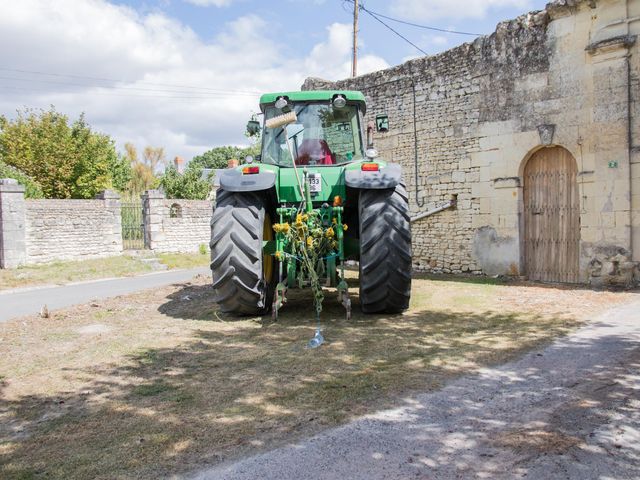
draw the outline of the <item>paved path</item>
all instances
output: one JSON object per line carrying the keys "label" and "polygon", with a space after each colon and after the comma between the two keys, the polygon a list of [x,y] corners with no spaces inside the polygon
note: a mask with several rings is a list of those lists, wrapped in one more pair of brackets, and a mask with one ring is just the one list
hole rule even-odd
{"label": "paved path", "polygon": [[483,369],[478,375],[465,377],[436,392],[408,399],[397,409],[378,413],[289,446],[198,473],[192,478],[203,479],[412,479],[526,478],[531,479],[607,479],[640,478],[640,302],[613,310],[574,334],[541,351],[530,353],[518,361],[496,368]]}
{"label": "paved path", "polygon": [[60,308],[87,302],[91,300],[117,296],[143,290],[189,280],[197,274],[211,275],[208,267],[201,267],[193,269],[166,271],[131,277],[97,280],[69,284],[61,286],[28,288],[4,292],[0,292],[0,322],[17,317],[40,312],[43,305],[47,305],[50,311]]}

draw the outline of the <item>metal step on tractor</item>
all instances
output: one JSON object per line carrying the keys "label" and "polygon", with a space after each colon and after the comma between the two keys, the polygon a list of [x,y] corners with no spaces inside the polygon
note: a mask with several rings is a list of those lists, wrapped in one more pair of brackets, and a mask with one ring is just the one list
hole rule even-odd
{"label": "metal step on tractor", "polygon": [[317,316],[322,308],[323,286],[337,287],[338,297],[347,310],[347,319],[351,314],[351,302],[344,274],[345,262],[350,259],[359,261],[359,304],[364,313],[398,313],[408,308],[411,288],[411,236],[407,194],[399,165],[379,159],[373,147],[373,124],[366,127],[366,149],[363,122],[366,106],[363,94],[356,91],[302,91],[264,94],[259,101],[264,125],[254,119],[247,126],[249,134],[262,134],[261,154],[234,169],[226,169],[220,177],[215,209],[212,220],[211,261],[215,299],[222,311],[242,315],[263,315],[271,310],[275,319],[285,301],[288,288],[313,288]]}

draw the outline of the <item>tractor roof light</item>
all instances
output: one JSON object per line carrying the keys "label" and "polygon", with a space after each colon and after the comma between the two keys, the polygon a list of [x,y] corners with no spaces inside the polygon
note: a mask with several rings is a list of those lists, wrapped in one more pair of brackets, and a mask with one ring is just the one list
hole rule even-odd
{"label": "tractor roof light", "polygon": [[258,174],[260,170],[260,167],[258,166],[247,166],[242,169],[242,173],[246,175],[247,174]]}
{"label": "tractor roof light", "polygon": [[379,164],[377,163],[365,163],[361,164],[361,171],[379,171]]}
{"label": "tractor roof light", "polygon": [[342,95],[336,95],[333,100],[332,103],[334,108],[339,109],[344,108],[346,105],[346,98]]}
{"label": "tractor roof light", "polygon": [[274,105],[276,109],[281,110],[282,110],[288,105],[288,101],[287,100],[284,96],[279,96],[281,97],[278,97]]}

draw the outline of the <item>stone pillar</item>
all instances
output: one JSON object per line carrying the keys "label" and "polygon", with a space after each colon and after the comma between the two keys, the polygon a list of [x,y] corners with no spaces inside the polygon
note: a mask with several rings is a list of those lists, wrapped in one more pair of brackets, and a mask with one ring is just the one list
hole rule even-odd
{"label": "stone pillar", "polygon": [[111,217],[111,228],[104,231],[105,239],[105,247],[108,251],[104,252],[118,254],[123,251],[122,224],[121,207],[120,197],[118,193],[112,190],[104,190],[96,195],[96,199],[104,201],[105,213]]}
{"label": "stone pillar", "polygon": [[148,190],[141,196],[143,204],[143,216],[144,234],[145,248],[152,250],[156,248],[158,244],[164,240],[164,234],[162,226],[165,196],[160,190]]}
{"label": "stone pillar", "polygon": [[25,214],[26,205],[24,195],[25,187],[21,185],[14,179],[0,179],[0,268],[15,268],[26,263]]}

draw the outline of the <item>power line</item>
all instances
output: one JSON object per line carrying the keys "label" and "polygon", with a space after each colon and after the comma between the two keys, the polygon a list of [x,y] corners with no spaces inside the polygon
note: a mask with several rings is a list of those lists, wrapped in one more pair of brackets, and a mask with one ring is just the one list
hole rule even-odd
{"label": "power line", "polygon": [[[412,42],[393,28],[379,18],[373,13],[367,9],[362,5],[360,5],[360,9],[369,15],[384,26],[402,39],[409,44],[425,55],[429,54]],[[348,2],[352,4],[353,0],[346,0]]]}
{"label": "power line", "polygon": [[[130,93],[118,94],[120,93],[100,92],[95,92],[87,92],[88,95],[95,95],[119,97],[135,97],[140,98],[163,99],[201,100],[215,100],[223,98],[230,98],[230,96],[215,97],[207,96],[199,96],[189,95],[185,96],[165,95],[149,95]],[[11,85],[6,85],[0,84],[0,89],[7,89],[24,91],[30,93],[57,94],[66,94],[75,93],[70,91],[62,92],[52,92],[44,88],[28,88]]]}
{"label": "power line", "polygon": [[[119,82],[134,83],[134,82],[110,78],[86,76],[70,74],[64,74],[31,70],[15,69],[0,67],[0,70],[5,71],[38,75],[83,79],[104,82]],[[244,94],[259,95],[259,92],[251,91],[220,89],[206,87],[202,87],[186,85],[169,84],[148,82],[135,82],[137,85],[143,85],[167,87],[199,90],[223,93],[239,93]],[[206,93],[204,92],[196,92],[199,93]]]}
{"label": "power line", "polygon": [[[0,80],[13,80],[21,82],[32,82],[66,86],[75,86],[89,88],[111,89],[116,91],[129,90],[145,92],[164,93],[170,93],[202,95],[200,98],[211,98],[223,96],[231,96],[231,94],[220,92],[216,93],[212,92],[205,92],[176,90],[156,89],[152,89],[132,87],[124,87],[109,85],[94,85],[83,83],[64,81],[60,82],[56,81],[41,79],[14,77],[10,77],[0,76]],[[255,96],[259,94],[235,93],[232,95]]]}
{"label": "power line", "polygon": [[[358,9],[362,10],[375,17],[381,17],[375,19],[381,22],[380,18],[382,18],[395,22],[411,26],[418,28],[440,32],[453,34],[473,36],[480,36],[484,34],[469,32],[461,31],[436,27],[418,24],[406,21],[392,17],[370,10],[361,4]],[[353,4],[355,0],[344,0],[343,3],[349,3]],[[389,26],[385,24],[386,28],[390,28]]]}
{"label": "power line", "polygon": [[[413,23],[391,17],[375,12],[369,10],[369,12],[377,16],[399,23],[408,25],[419,28],[441,32],[455,34],[473,36],[480,36],[484,34],[453,30],[423,25]],[[361,6],[361,9],[366,10],[364,6]]]}

